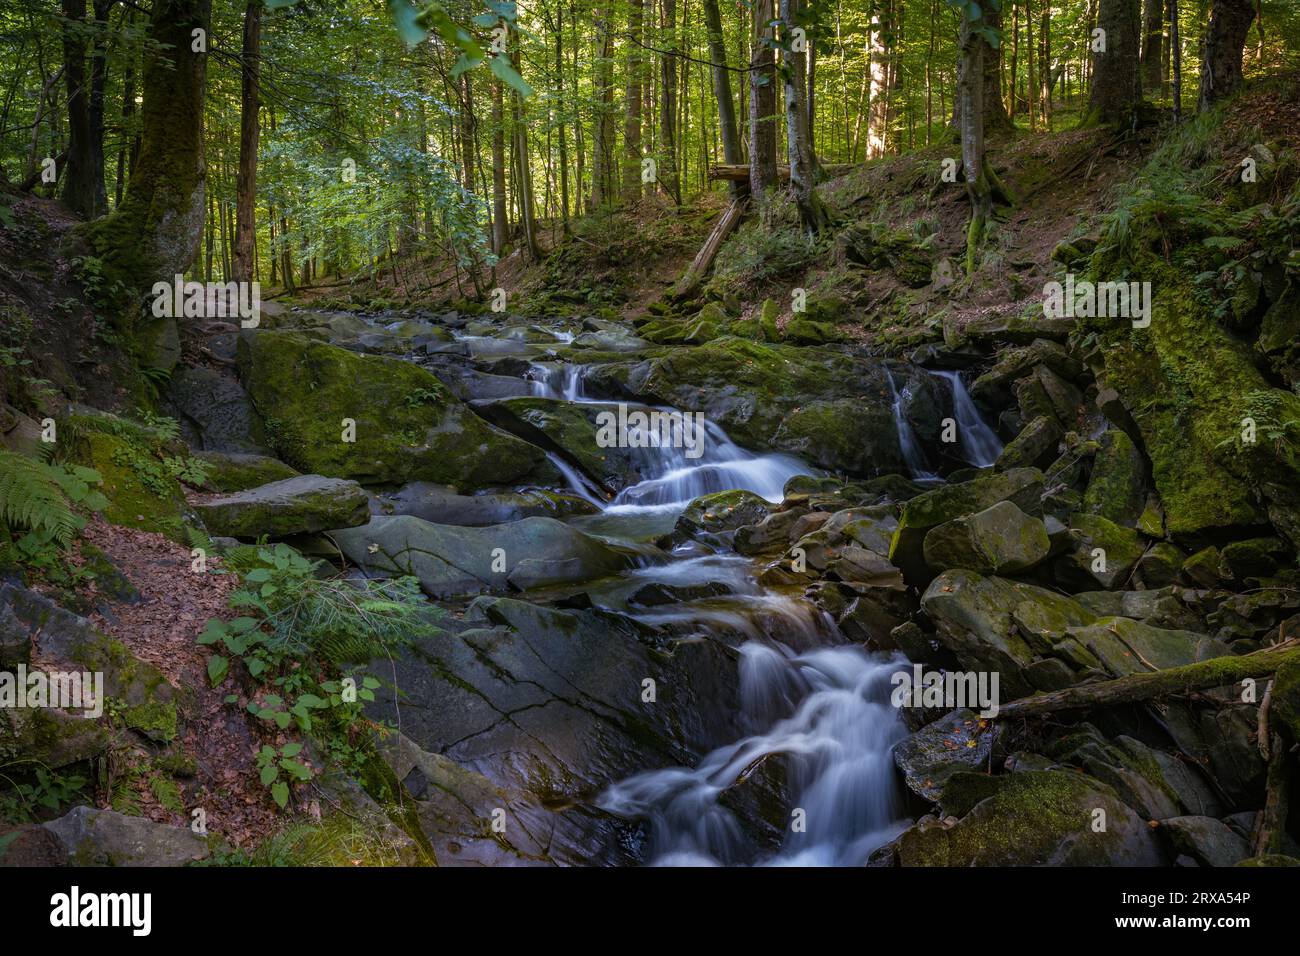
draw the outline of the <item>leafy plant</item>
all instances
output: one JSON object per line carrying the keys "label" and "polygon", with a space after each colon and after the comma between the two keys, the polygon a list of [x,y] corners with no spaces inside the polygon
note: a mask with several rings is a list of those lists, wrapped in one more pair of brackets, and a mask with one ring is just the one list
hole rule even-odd
{"label": "leafy plant", "polygon": [[10,782],[11,790],[0,795],[0,819],[18,823],[34,821],[39,810],[44,810],[56,813],[63,807],[78,798],[87,781],[85,777],[75,774],[62,774],[38,765],[35,770],[35,782],[16,782],[0,771],[0,777]]}
{"label": "leafy plant", "polygon": [[0,451],[0,517],[11,529],[28,531],[60,547],[68,545],[73,535],[85,525],[84,519],[73,510],[73,505],[81,505],[94,512],[107,508],[108,500],[94,487],[101,482],[101,476],[93,469],[80,466],[61,466],[40,461],[8,451]]}
{"label": "leafy plant", "polygon": [[306,765],[295,759],[301,753],[303,744],[296,742],[291,742],[278,747],[263,745],[256,756],[256,763],[262,785],[268,787],[275,802],[282,810],[287,806],[290,793],[290,779],[294,782],[305,782],[311,779],[313,773]]}

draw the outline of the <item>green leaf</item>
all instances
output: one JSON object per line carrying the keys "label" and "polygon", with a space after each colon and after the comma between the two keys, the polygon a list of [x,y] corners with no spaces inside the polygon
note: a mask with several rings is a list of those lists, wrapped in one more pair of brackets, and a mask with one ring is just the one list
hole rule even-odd
{"label": "green leaf", "polygon": [[283,759],[279,761],[280,767],[300,781],[306,781],[311,779],[311,771],[304,765],[297,761],[287,759]]}
{"label": "green leaf", "polygon": [[289,794],[289,787],[287,783],[282,781],[277,781],[271,788],[273,798],[280,808],[284,809],[287,805]]}
{"label": "green leaf", "polygon": [[310,693],[306,693],[298,697],[297,704],[312,709],[318,709],[325,706],[326,702],[322,698]]}
{"label": "green leaf", "polygon": [[263,767],[260,773],[260,781],[265,786],[269,786],[277,779],[279,774],[277,768],[272,764]]}
{"label": "green leaf", "polygon": [[281,729],[287,729],[291,721],[291,717],[289,713],[282,711],[275,713],[274,718],[276,725]]}
{"label": "green leaf", "polygon": [[245,661],[246,667],[250,675],[255,678],[260,676],[266,669],[267,665],[264,661],[258,658],[250,658]]}
{"label": "green leaf", "polygon": [[284,757],[293,757],[302,751],[303,745],[299,742],[291,742],[286,744],[281,748],[281,752]]}
{"label": "green leaf", "polygon": [[523,79],[504,56],[496,55],[489,60],[491,70],[498,78],[518,92],[522,96],[526,98],[532,96],[534,91]]}
{"label": "green leaf", "polygon": [[270,570],[266,568],[256,568],[245,574],[245,580],[251,583],[262,583],[270,580],[271,576]]}
{"label": "green leaf", "polygon": [[207,671],[210,682],[215,687],[222,683],[228,673],[229,665],[228,659],[220,655],[214,655],[208,659],[207,667]]}
{"label": "green leaf", "polygon": [[428,35],[428,31],[419,24],[419,13],[408,0],[389,0],[389,8],[399,35],[405,44],[409,47],[414,47],[423,41]]}

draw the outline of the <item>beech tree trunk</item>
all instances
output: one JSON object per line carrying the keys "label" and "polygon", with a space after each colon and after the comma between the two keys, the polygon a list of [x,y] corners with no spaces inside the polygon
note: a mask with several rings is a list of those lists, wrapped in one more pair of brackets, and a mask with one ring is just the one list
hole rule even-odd
{"label": "beech tree trunk", "polygon": [[814,172],[812,152],[809,140],[809,123],[806,102],[806,49],[795,49],[790,29],[797,24],[802,0],[780,0],[780,16],[783,32],[782,54],[784,59],[785,98],[788,161],[790,168],[790,191],[799,213],[802,228],[809,237],[816,236],[828,223],[829,217],[813,185]]}
{"label": "beech tree trunk", "polygon": [[1237,90],[1242,82],[1242,62],[1244,45],[1255,14],[1254,0],[1214,0],[1203,42],[1198,107],[1199,113],[1208,110],[1219,100]]}
{"label": "beech tree trunk", "polygon": [[776,182],[775,68],[772,0],[755,0],[753,7],[750,83],[749,121],[750,159],[750,190],[761,213],[766,207],[767,190]]}
{"label": "beech tree trunk", "polygon": [[103,212],[97,207],[89,106],[89,87],[86,74],[86,40],[81,32],[87,11],[86,0],[61,0],[62,15],[77,25],[65,23],[63,33],[64,77],[67,91],[68,137],[68,156],[61,173],[63,201],[76,213],[86,219],[92,219]]}
{"label": "beech tree trunk", "polygon": [[985,43],[975,31],[967,13],[963,12],[959,37],[960,65],[958,82],[959,128],[964,176],[971,205],[971,219],[968,230],[966,263],[968,275],[974,272],[977,252],[982,240],[987,221],[992,212],[992,192],[986,175],[984,157],[984,88],[983,75]]}
{"label": "beech tree trunk", "polygon": [[492,104],[491,115],[493,130],[492,146],[493,176],[492,195],[493,199],[492,250],[498,256],[502,254],[508,240],[509,226],[506,192],[506,169],[503,91],[501,81],[494,78],[492,85]]}
{"label": "beech tree trunk", "polygon": [[198,252],[203,227],[206,172],[202,135],[207,53],[197,51],[194,31],[201,30],[206,45],[211,0],[153,0],[150,27],[151,49],[146,52],[142,77],[141,148],[122,205],[110,215],[87,225],[82,232],[95,254],[103,258],[109,278],[123,281],[128,288],[147,288],[155,282],[185,271]]}
{"label": "beech tree trunk", "polygon": [[1142,99],[1139,65],[1140,35],[1138,0],[1099,0],[1098,27],[1104,31],[1104,50],[1094,50],[1092,55],[1093,71],[1087,119],[1091,123],[1112,124],[1125,122]]}
{"label": "beech tree trunk", "polygon": [[252,280],[255,240],[256,169],[259,139],[259,88],[261,20],[264,0],[249,0],[244,14],[240,141],[237,180],[236,219],[233,277],[236,281],[247,282]]}
{"label": "beech tree trunk", "polygon": [[663,157],[658,172],[658,181],[677,206],[681,204],[681,196],[676,127],[678,106],[677,99],[677,81],[678,43],[676,24],[676,0],[661,0],[664,52],[662,56],[659,103],[660,111],[660,151]]}
{"label": "beech tree trunk", "polygon": [[1144,0],[1143,15],[1143,28],[1144,38],[1142,56],[1142,74],[1144,87],[1149,90],[1158,90],[1163,88],[1165,83],[1164,62],[1164,42],[1163,29],[1164,0]]}
{"label": "beech tree trunk", "polygon": [[[626,65],[627,78],[624,106],[624,145],[623,198],[625,202],[635,202],[641,195],[642,133],[642,98],[643,60],[641,47],[636,42],[629,42],[627,46]],[[628,32],[631,37],[639,38],[643,30],[644,10],[644,0],[631,0],[629,7]]]}
{"label": "beech tree trunk", "polygon": [[[712,82],[717,103],[724,161],[728,164],[739,164],[743,161],[724,41],[718,0],[703,0],[703,10],[712,67]],[[743,190],[740,184],[733,184],[732,195],[736,196]]]}

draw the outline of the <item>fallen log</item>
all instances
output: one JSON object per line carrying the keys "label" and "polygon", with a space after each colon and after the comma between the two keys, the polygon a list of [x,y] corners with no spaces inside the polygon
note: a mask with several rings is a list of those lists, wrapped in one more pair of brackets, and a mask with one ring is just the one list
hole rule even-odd
{"label": "fallen log", "polygon": [[733,198],[725,208],[699,251],[689,267],[673,288],[672,296],[679,299],[689,297],[698,287],[709,270],[723,243],[743,218],[747,202],[745,197]]}
{"label": "fallen log", "polygon": [[1287,661],[1300,661],[1300,641],[1292,639],[1249,654],[1216,658],[1179,667],[1129,675],[1113,680],[1080,685],[1015,701],[1000,707],[998,718],[1033,717],[1064,711],[1115,706],[1143,701],[1156,697],[1233,684],[1245,679],[1269,676]]}
{"label": "fallen log", "polygon": [[[712,164],[709,169],[709,179],[713,180],[736,181],[749,181],[750,167],[746,164]],[[831,178],[845,174],[855,168],[853,164],[822,164],[821,169],[825,177]],[[777,177],[782,181],[788,181],[790,174],[790,167],[786,165],[777,165]]]}

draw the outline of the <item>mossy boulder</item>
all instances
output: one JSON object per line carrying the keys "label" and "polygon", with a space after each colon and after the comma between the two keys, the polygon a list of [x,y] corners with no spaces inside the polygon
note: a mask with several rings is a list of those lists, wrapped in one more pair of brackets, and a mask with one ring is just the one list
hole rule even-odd
{"label": "mossy boulder", "polygon": [[[901,835],[895,845],[898,862],[905,866],[1155,866],[1167,862],[1167,857],[1144,820],[1121,801],[1110,787],[1084,774],[1060,770],[1037,770],[990,777],[966,772],[954,774],[945,785],[940,802],[945,810],[963,817],[950,827],[934,821],[918,824]],[[1104,829],[1094,825],[1104,819]]]}
{"label": "mossy boulder", "polygon": [[784,421],[780,434],[783,449],[797,454],[816,466],[863,477],[895,473],[906,469],[892,412],[882,404],[865,403],[851,399],[838,399],[829,401],[810,401],[791,411]]}
{"label": "mossy boulder", "polygon": [[654,449],[639,450],[615,445],[603,448],[599,442],[599,416],[606,414],[618,415],[618,406],[613,404],[578,403],[538,397],[520,397],[501,400],[483,408],[483,414],[501,428],[533,444],[558,450],[607,492],[615,493],[641,480],[641,455],[654,454]]}
{"label": "mossy boulder", "polygon": [[934,625],[938,642],[952,652],[965,670],[998,671],[1004,701],[1029,693],[1033,687],[1021,672],[1040,655],[1069,656],[1056,647],[1068,628],[1092,623],[1098,616],[1072,599],[1034,585],[960,569],[948,571],[935,578],[921,598],[921,608]]}
{"label": "mossy boulder", "polygon": [[1024,467],[1045,467],[1056,458],[1062,432],[1054,417],[1039,415],[1028,422],[1016,437],[1006,444],[998,458],[995,467],[999,470]]}
{"label": "mossy boulder", "polygon": [[982,511],[1001,501],[1010,501],[1027,514],[1040,514],[1043,476],[1036,468],[1014,468],[1003,472],[986,474],[968,481],[941,486],[910,499],[903,507],[889,553],[890,560],[912,579],[928,581],[931,575],[923,555],[924,539],[929,530],[943,523]]}
{"label": "mossy boulder", "polygon": [[464,489],[506,484],[554,473],[541,450],[487,424],[457,400],[435,375],[409,362],[384,357],[361,355],[293,333],[263,331],[243,333],[238,346],[239,369],[253,402],[264,419],[267,435],[279,458],[303,472],[375,483],[399,483],[416,479],[438,481]]}
{"label": "mossy boulder", "polygon": [[195,506],[210,534],[255,540],[265,535],[275,538],[355,526],[366,522],[369,517],[367,494],[357,483],[349,480],[312,475],[301,475],[198,502]]}
{"label": "mossy boulder", "polygon": [[1152,253],[1140,253],[1131,270],[1153,283],[1151,326],[1139,331],[1102,326],[1104,366],[1098,374],[1099,385],[1115,389],[1139,430],[1165,512],[1168,532],[1177,539],[1203,540],[1207,535],[1261,525],[1269,518],[1252,489],[1263,489],[1265,498],[1295,512],[1292,490],[1300,481],[1300,453],[1294,441],[1245,441],[1242,436],[1249,418],[1260,431],[1300,417],[1300,397],[1272,387],[1260,372],[1248,347],[1220,325],[1193,287],[1187,270],[1169,265]]}
{"label": "mossy boulder", "polygon": [[1110,673],[1117,677],[1159,669],[1173,668],[1231,654],[1229,648],[1221,642],[1195,632],[1162,628],[1121,617],[1104,617],[1091,624],[1067,629],[1067,635],[1090,650]]}
{"label": "mossy boulder", "polygon": [[1073,550],[1057,559],[1055,569],[1057,578],[1064,586],[1078,590],[1091,590],[1099,586],[1106,589],[1116,589],[1124,586],[1144,551],[1141,538],[1135,530],[1121,526],[1099,515],[1080,513],[1070,519],[1070,532],[1074,542]]}
{"label": "mossy boulder", "polygon": [[298,472],[287,464],[268,456],[252,454],[206,451],[196,453],[195,457],[205,462],[208,467],[208,476],[204,486],[205,490],[217,492],[236,492],[297,476]]}
{"label": "mossy boulder", "polygon": [[1144,473],[1145,467],[1141,454],[1129,436],[1117,428],[1112,428],[1102,436],[1099,449],[1093,460],[1092,471],[1083,500],[1085,510],[1103,517],[1116,524],[1132,527],[1136,524],[1145,507]]}
{"label": "mossy boulder", "polygon": [[170,826],[139,817],[82,805],[41,826],[57,837],[66,849],[66,864],[78,866],[156,867],[178,867],[208,858],[211,851],[207,840],[187,827]]}
{"label": "mossy boulder", "polygon": [[689,503],[677,520],[671,536],[675,541],[682,541],[700,534],[716,535],[734,531],[744,526],[756,525],[771,515],[775,506],[764,498],[749,491],[736,489],[708,494],[696,498]]}
{"label": "mossy boulder", "polygon": [[769,298],[764,300],[760,308],[759,317],[759,325],[762,339],[768,342],[776,342],[780,340],[781,335],[777,320],[780,313],[779,307],[773,299]]}
{"label": "mossy boulder", "polygon": [[923,551],[926,562],[938,572],[952,568],[964,568],[986,574],[1015,574],[1034,567],[1048,556],[1051,545],[1042,519],[1027,515],[1010,501],[1003,501],[972,515],[960,517],[936,526],[927,532],[923,541]]}
{"label": "mossy boulder", "polygon": [[925,800],[937,802],[945,782],[955,773],[982,769],[988,766],[997,734],[995,725],[968,709],[957,709],[931,722],[894,747],[893,756],[908,788]]}

